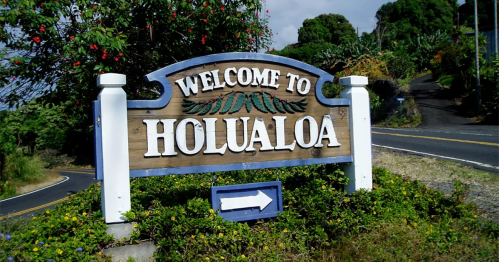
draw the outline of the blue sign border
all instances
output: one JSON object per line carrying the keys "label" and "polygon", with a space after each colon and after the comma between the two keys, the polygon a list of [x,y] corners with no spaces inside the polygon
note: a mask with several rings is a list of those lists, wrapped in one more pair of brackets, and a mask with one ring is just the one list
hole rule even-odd
{"label": "blue sign border", "polygon": [[[217,193],[220,191],[234,191],[251,189],[266,188],[277,186],[277,194],[276,199],[272,197],[272,199],[277,201],[277,210],[271,213],[263,213],[256,215],[233,217],[224,217],[229,221],[243,221],[276,217],[278,213],[283,213],[282,189],[282,185],[281,181],[274,181],[272,182],[263,182],[257,183],[243,184],[224,186],[215,186],[211,188],[211,200],[213,209],[217,212],[219,216],[223,216],[218,209],[220,208],[220,195]],[[234,211],[236,214],[242,211]]]}
{"label": "blue sign border", "polygon": [[322,87],[324,83],[333,81],[334,77],[326,72],[308,64],[292,59],[284,57],[266,54],[235,52],[233,53],[226,53],[210,55],[191,59],[176,63],[148,74],[143,78],[148,82],[157,82],[160,88],[160,97],[156,100],[133,100],[127,101],[128,108],[145,109],[163,108],[167,106],[172,96],[172,86],[167,76],[186,69],[187,68],[193,67],[205,64],[229,61],[260,61],[281,64],[303,70],[318,76],[319,78],[316,84],[316,96],[319,101],[325,105],[334,106],[346,106],[350,105],[350,99],[331,99],[325,98],[322,92]]}
{"label": "blue sign border", "polygon": [[[161,90],[161,96],[156,100],[131,100],[126,102],[129,109],[149,109],[162,108],[168,105],[173,92],[171,84],[167,76],[188,68],[210,63],[229,61],[258,61],[274,63],[294,67],[298,69],[306,71],[319,77],[316,86],[316,96],[319,101],[327,106],[346,106],[350,105],[350,99],[333,99],[325,98],[322,92],[322,85],[327,82],[332,82],[334,77],[326,72],[315,67],[290,58],[266,54],[248,53],[235,52],[210,55],[186,60],[163,68],[148,74],[143,78],[148,82],[157,82]],[[260,162],[240,163],[217,165],[190,166],[184,167],[151,169],[139,170],[130,170],[130,177],[144,177],[185,174],[229,171],[270,168],[336,163],[349,163],[354,161],[352,155],[344,156],[322,158],[300,159]],[[95,154],[96,176],[96,180],[103,180],[102,141],[101,127],[95,122],[100,113],[100,101],[94,101],[94,132]]]}

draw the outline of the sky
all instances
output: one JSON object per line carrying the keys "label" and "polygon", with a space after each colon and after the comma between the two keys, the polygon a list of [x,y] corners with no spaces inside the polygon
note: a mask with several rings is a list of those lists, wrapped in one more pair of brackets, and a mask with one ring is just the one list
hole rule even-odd
{"label": "sky", "polygon": [[[298,31],[305,19],[313,18],[321,14],[340,14],[346,17],[355,29],[359,29],[359,36],[364,32],[372,32],[376,24],[375,14],[379,8],[386,3],[395,1],[383,0],[264,0],[264,10],[269,10],[269,27],[273,30],[274,34],[273,38],[274,44],[270,47],[279,50],[290,44],[298,42]],[[463,4],[466,0],[458,0],[458,4]]]}

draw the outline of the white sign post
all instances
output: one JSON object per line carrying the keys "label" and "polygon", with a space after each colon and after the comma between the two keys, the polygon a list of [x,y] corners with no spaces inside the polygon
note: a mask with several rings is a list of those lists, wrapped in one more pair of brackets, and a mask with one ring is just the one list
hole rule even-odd
{"label": "white sign post", "polygon": [[109,73],[100,75],[97,79],[97,85],[103,89],[97,97],[101,107],[100,114],[100,123],[102,126],[102,153],[103,179],[101,186],[102,212],[106,223],[118,223],[126,221],[122,214],[131,209],[130,194],[130,181],[129,162],[128,139],[127,112],[127,105],[126,94],[122,88],[126,83],[126,75]]}
{"label": "white sign post", "polygon": [[372,158],[371,129],[370,106],[369,95],[367,91],[364,87],[368,84],[368,78],[361,76],[350,76],[339,79],[339,84],[345,88],[340,95],[341,98],[346,98],[351,100],[349,118],[350,124],[351,150],[353,158],[353,162],[346,165],[344,172],[349,179],[349,183],[345,188],[348,193],[356,192],[361,189],[372,190]]}

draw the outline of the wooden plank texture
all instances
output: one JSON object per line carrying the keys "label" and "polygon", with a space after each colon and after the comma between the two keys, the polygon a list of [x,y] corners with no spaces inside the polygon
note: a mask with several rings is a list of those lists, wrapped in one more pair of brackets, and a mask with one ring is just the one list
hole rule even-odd
{"label": "wooden plank texture", "polygon": [[[187,69],[181,72],[168,76],[173,88],[173,92],[171,100],[167,106],[161,109],[128,109],[128,120],[130,169],[134,170],[191,166],[255,162],[345,156],[351,155],[348,108],[347,106],[328,107],[321,104],[315,97],[315,92],[317,77],[301,70],[281,65],[258,62],[225,62],[205,65]],[[267,129],[272,146],[276,145],[275,122],[271,117],[276,116],[286,116],[285,124],[286,144],[290,144],[295,139],[294,130],[296,119],[307,115],[313,116],[320,128],[324,115],[330,115],[333,121],[334,128],[338,141],[342,145],[338,147],[327,147],[327,139],[323,141],[325,146],[321,148],[301,148],[297,145],[293,151],[287,150],[259,151],[260,143],[255,144],[256,151],[235,153],[227,149],[224,155],[216,154],[202,154],[206,147],[206,142],[199,154],[191,155],[185,155],[175,146],[176,156],[144,157],[147,150],[146,124],[142,123],[144,119],[176,119],[175,128],[182,119],[193,118],[204,124],[203,118],[217,118],[216,127],[216,135],[217,149],[227,142],[226,125],[223,118],[251,117],[248,123],[248,141],[249,141],[255,117],[262,117]],[[207,114],[202,116],[195,114],[187,114],[183,112],[184,99],[195,101],[207,101],[232,91],[241,91],[247,94],[262,90],[282,99],[296,101],[306,98],[305,112],[287,113],[262,113],[253,106],[249,114],[244,105],[239,112],[220,114],[220,111],[214,114]],[[225,69],[232,67],[238,69],[242,67],[253,68],[259,68],[261,73],[264,68],[280,70],[279,85],[278,89],[256,86],[243,86],[237,85],[233,87],[226,86],[222,89],[204,92],[201,91],[202,85],[199,79],[199,91],[197,95],[185,96],[175,81],[190,76],[195,76],[202,72],[219,69],[219,79],[223,84]],[[305,95],[300,95],[296,90],[292,92],[286,91],[289,82],[288,73],[308,78],[311,83],[311,91]],[[193,125],[187,125],[187,147],[192,150],[194,146]],[[243,141],[242,121],[238,121],[238,144],[241,145]],[[305,142],[308,142],[309,133],[307,120],[305,121],[304,130]],[[163,152],[163,139],[158,139],[159,153]],[[163,133],[163,126],[158,124],[158,133]],[[236,76],[232,75],[231,81],[236,81]]]}

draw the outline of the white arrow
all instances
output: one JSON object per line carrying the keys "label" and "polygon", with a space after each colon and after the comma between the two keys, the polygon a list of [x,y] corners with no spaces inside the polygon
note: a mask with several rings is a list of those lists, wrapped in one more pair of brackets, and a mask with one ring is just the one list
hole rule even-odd
{"label": "white arrow", "polygon": [[229,198],[220,198],[221,204],[221,210],[229,210],[245,208],[254,207],[258,207],[262,210],[269,204],[272,202],[272,198],[269,197],[265,194],[259,190],[258,191],[256,196],[237,197]]}

